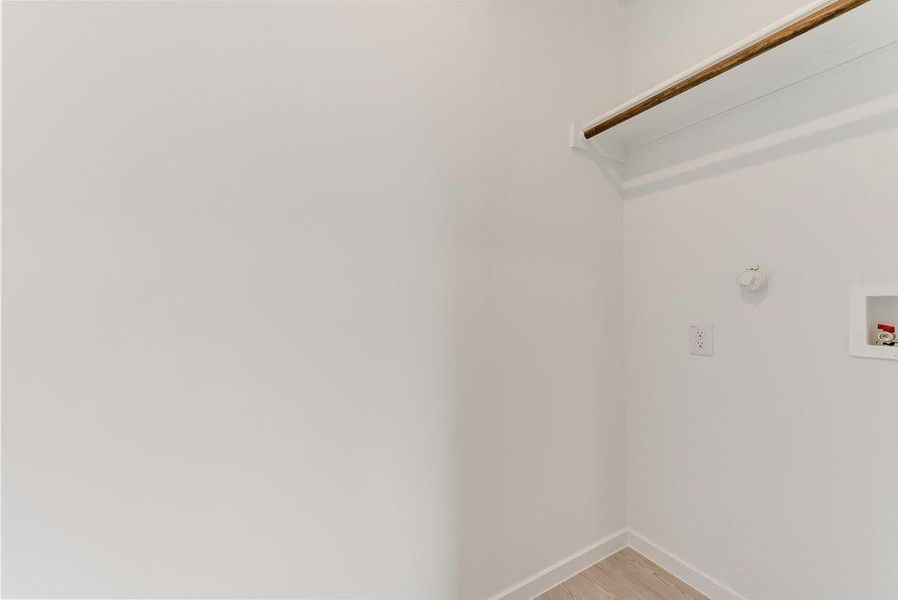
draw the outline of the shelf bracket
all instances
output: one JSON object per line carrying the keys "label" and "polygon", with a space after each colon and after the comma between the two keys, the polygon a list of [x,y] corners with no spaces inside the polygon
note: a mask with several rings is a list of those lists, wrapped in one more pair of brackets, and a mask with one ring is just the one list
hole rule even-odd
{"label": "shelf bracket", "polygon": [[587,139],[584,134],[584,130],[576,125],[569,125],[569,147],[576,155],[589,160],[601,168],[609,178],[612,184],[618,191],[622,191],[622,175],[625,161],[616,152],[610,151],[608,147],[596,139]]}

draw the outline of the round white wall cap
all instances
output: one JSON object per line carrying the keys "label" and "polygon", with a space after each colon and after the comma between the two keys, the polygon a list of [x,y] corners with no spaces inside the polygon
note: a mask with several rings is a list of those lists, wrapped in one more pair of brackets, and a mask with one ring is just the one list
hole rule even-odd
{"label": "round white wall cap", "polygon": [[749,267],[742,271],[737,278],[737,283],[741,291],[758,291],[766,287],[767,281],[766,272],[758,265],[753,267]]}

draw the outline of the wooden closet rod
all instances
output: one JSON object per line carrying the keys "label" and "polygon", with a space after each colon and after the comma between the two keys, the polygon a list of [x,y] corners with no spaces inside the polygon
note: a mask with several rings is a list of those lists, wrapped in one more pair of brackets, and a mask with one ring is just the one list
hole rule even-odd
{"label": "wooden closet rod", "polygon": [[730,70],[819,26],[866,3],[871,0],[836,0],[830,4],[773,33],[679,81],[626,109],[584,130],[585,139],[589,139],[599,134]]}

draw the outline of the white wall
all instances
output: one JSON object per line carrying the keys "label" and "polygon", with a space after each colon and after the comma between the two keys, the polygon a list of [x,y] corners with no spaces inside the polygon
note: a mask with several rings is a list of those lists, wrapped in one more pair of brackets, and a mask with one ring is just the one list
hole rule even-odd
{"label": "white wall", "polygon": [[629,98],[660,83],[807,4],[812,0],[752,0],[748,2],[737,0],[621,0],[627,16],[624,22],[624,53],[622,86],[623,98]]}
{"label": "white wall", "polygon": [[4,3],[3,410],[3,594],[7,597],[100,597],[485,598],[602,537],[624,524],[620,336],[620,205],[591,164],[570,157],[565,128],[616,100],[620,41],[615,2],[552,3]]}
{"label": "white wall", "polygon": [[[895,479],[898,363],[850,358],[847,353],[847,308],[849,284],[861,281],[898,282],[895,235],[877,233],[898,223],[898,205],[894,201],[894,167],[898,153],[898,102],[891,111],[785,145],[767,148],[729,164],[706,164],[684,176],[640,191],[624,202],[624,290],[627,384],[628,523],[638,532],[753,600],[842,599],[888,600],[898,596],[898,483]],[[762,11],[787,12],[797,7],[787,2],[693,2],[687,10],[673,11],[665,0],[638,0],[628,7],[630,87],[668,76],[780,15],[757,18]],[[894,50],[767,100],[687,135],[664,151],[696,158],[700,142],[717,147],[725,136],[742,139],[778,118],[826,117],[821,109],[850,88],[881,100],[898,91]],[[734,285],[739,270],[758,260],[769,266],[772,278],[767,296],[742,298]],[[715,357],[707,358],[687,355],[687,327],[690,322],[715,323]],[[640,48],[638,40],[654,39],[652,48]]]}

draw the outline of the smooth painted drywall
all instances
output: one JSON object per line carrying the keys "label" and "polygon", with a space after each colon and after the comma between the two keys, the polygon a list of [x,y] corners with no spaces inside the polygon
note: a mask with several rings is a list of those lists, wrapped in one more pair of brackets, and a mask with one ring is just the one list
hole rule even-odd
{"label": "smooth painted drywall", "polygon": [[571,156],[565,142],[568,122],[582,122],[616,99],[620,41],[616,2],[454,3],[3,3],[3,593],[4,597],[301,598],[485,598],[617,530],[624,524],[620,331],[620,205],[593,165]]}
{"label": "smooth painted drywall", "polygon": [[621,0],[627,16],[624,22],[624,59],[622,63],[622,95],[624,99],[634,96],[674,76],[809,3],[811,0]]}
{"label": "smooth painted drywall", "polygon": [[[624,205],[624,285],[627,417],[628,523],[634,530],[752,600],[890,600],[898,596],[898,482],[893,475],[898,451],[898,362],[852,358],[848,354],[848,291],[852,282],[898,282],[894,229],[898,220],[894,178],[898,147],[898,51],[892,49],[781,93],[659,146],[652,159],[696,160],[697,169],[630,194]],[[743,16],[758,4],[770,8],[791,3],[697,2],[680,13],[667,9],[673,3],[637,0],[629,9],[631,82],[671,74],[686,65],[681,53],[704,46],[707,54],[718,48],[721,35],[739,37],[764,24],[745,25]],[[702,162],[702,149],[727,147],[727,139],[743,141],[812,119],[819,119],[814,134],[764,148],[724,163]],[[741,296],[734,281],[741,269],[760,261],[770,269],[770,288],[765,294]],[[690,322],[714,323],[714,358],[688,355],[688,326]],[[892,107],[839,127],[828,129],[855,96]],[[663,29],[671,33],[649,52],[635,51],[634,40],[649,38]]]}

